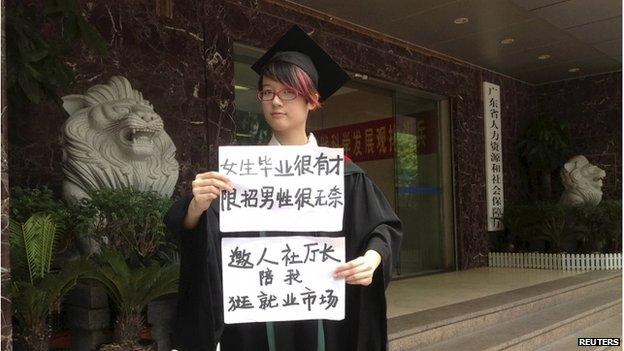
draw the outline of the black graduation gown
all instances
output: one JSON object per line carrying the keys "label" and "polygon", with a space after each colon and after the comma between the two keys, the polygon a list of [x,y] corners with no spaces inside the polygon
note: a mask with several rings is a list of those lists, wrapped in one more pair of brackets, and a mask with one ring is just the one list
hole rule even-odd
{"label": "black graduation gown", "polygon": [[[398,256],[402,234],[400,221],[381,191],[368,177],[362,169],[349,160],[345,166],[345,203],[342,232],[315,232],[301,233],[267,232],[265,236],[286,235],[345,236],[346,260],[349,261],[362,255],[370,248],[380,253],[382,261],[374,274],[372,284],[366,286],[346,284],[345,319],[341,321],[323,320],[326,351],[372,351],[387,350],[387,326],[385,290],[390,280],[394,263]],[[189,230],[183,229],[183,222],[193,194],[187,194],[174,203],[166,214],[164,221],[168,228],[179,237],[181,262],[178,307],[173,339],[174,348],[181,351],[213,351],[220,340],[222,351],[268,351],[266,323],[251,323],[224,325],[221,280],[221,262],[220,241],[222,236],[258,236],[258,232],[220,233],[218,200],[213,201],[210,208],[202,214],[196,228]],[[276,351],[317,351],[317,321],[313,320],[274,322]]]}

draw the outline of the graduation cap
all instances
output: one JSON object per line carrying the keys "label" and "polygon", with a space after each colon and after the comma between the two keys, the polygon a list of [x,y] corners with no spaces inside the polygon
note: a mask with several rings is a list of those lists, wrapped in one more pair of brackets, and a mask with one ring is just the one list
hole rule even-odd
{"label": "graduation cap", "polygon": [[319,46],[298,26],[295,25],[284,35],[259,59],[253,64],[251,68],[260,75],[267,64],[273,61],[280,61],[294,64],[306,72],[315,84],[319,93],[321,102],[325,100],[341,87],[345,82],[349,80],[349,75]]}

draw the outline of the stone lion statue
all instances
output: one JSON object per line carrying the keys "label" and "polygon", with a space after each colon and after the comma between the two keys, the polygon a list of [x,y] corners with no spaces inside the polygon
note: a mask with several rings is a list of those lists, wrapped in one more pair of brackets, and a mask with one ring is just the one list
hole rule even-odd
{"label": "stone lion statue", "polygon": [[[64,109],[69,113],[69,117],[62,127],[63,165],[64,180],[62,185],[64,198],[69,201],[73,201],[89,197],[88,191],[106,188],[111,189],[130,187],[140,191],[155,191],[164,197],[171,197],[178,178],[179,166],[174,156],[176,149],[172,141],[164,129],[162,120],[148,100],[143,99],[142,94],[132,88],[128,80],[121,76],[113,76],[106,85],[96,85],[88,89],[84,95],[67,95],[62,98]],[[100,250],[93,239],[84,238],[78,242],[81,250],[89,254]]]}
{"label": "stone lion statue", "polygon": [[88,197],[87,192],[96,189],[130,187],[142,191],[153,190],[166,197],[171,197],[178,178],[179,166],[174,157],[176,149],[172,141],[163,128],[163,122],[148,100],[143,99],[142,94],[132,88],[128,80],[121,76],[113,76],[106,85],[96,85],[88,89],[84,95],[68,95],[63,97],[63,106],[70,116],[63,126],[63,170],[65,178],[63,182],[63,194],[66,199],[79,199]]}
{"label": "stone lion statue", "polygon": [[579,155],[573,157],[565,163],[560,173],[565,190],[562,195],[559,203],[573,205],[587,203],[595,206],[600,203],[603,194],[601,189],[603,184],[602,180],[606,175],[605,171],[596,166],[591,164],[585,156]]}

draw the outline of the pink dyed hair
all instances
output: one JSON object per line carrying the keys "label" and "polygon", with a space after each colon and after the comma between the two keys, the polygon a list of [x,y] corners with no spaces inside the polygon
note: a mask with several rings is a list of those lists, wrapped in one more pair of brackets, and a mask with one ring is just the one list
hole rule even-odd
{"label": "pink dyed hair", "polygon": [[266,76],[283,84],[289,88],[298,91],[300,95],[304,97],[308,103],[313,104],[313,111],[321,107],[318,91],[308,74],[296,65],[280,61],[269,62],[263,70],[258,82],[258,90],[262,90],[262,77]]}

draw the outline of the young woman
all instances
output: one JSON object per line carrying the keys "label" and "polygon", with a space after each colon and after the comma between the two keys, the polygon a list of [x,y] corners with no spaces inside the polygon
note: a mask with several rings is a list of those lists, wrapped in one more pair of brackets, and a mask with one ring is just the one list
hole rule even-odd
{"label": "young woman", "polygon": [[[222,191],[232,191],[232,185],[226,177],[216,172],[199,173],[192,184],[192,192],[174,203],[165,218],[165,223],[180,238],[181,268],[178,313],[173,343],[179,351],[214,350],[218,342],[222,351],[349,351],[387,350],[386,311],[385,289],[390,281],[393,264],[397,257],[402,234],[400,221],[379,189],[357,165],[347,159],[345,163],[345,203],[342,232],[286,233],[282,232],[252,233],[219,233],[219,212],[218,199]],[[223,301],[221,287],[221,263],[220,241],[223,236],[302,235],[345,237],[347,262],[336,269],[335,276],[346,278],[345,319],[340,321],[320,320],[304,320],[283,322],[249,323],[225,325],[223,321]],[[258,95],[266,121],[274,132],[269,145],[298,145],[317,146],[314,136],[306,133],[306,123],[309,112],[316,109],[348,79],[348,75],[298,27],[294,27],[252,67],[259,74]]]}

